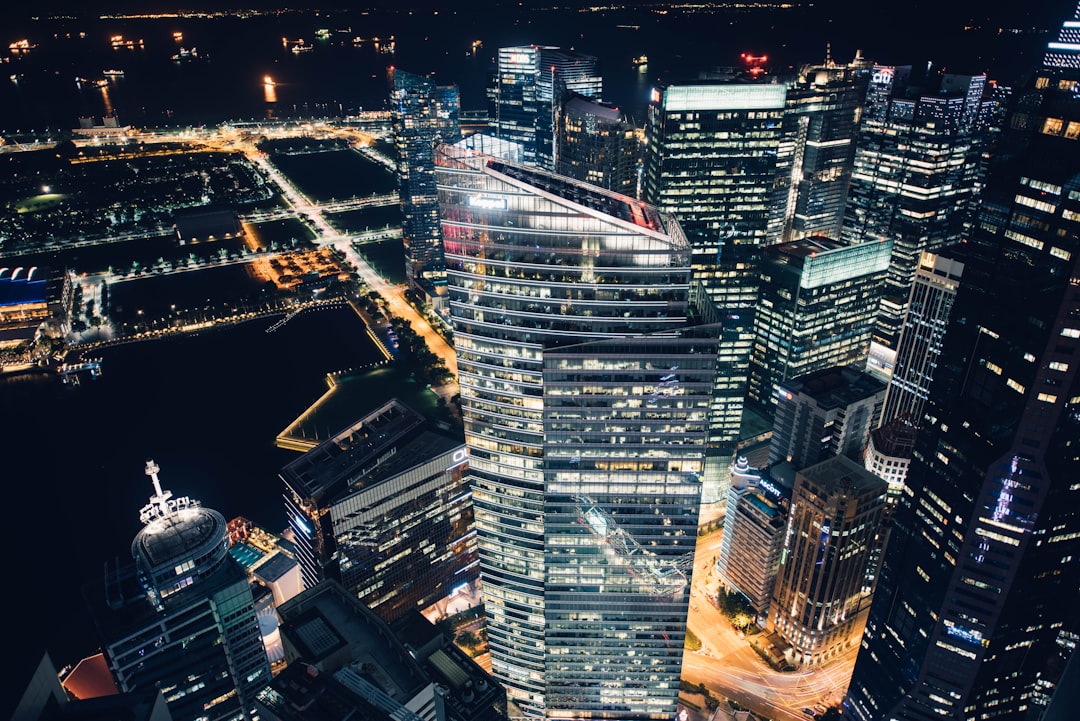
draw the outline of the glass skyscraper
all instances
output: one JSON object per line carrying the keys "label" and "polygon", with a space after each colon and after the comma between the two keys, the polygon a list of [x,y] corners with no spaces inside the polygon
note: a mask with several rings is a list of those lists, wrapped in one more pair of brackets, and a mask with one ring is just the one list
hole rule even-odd
{"label": "glass skyscraper", "polygon": [[758,298],[758,275],[762,249],[766,245],[787,90],[783,84],[751,81],[736,78],[667,84],[653,89],[648,111],[642,198],[678,218],[692,246],[694,291],[708,298],[723,329],[710,433],[710,460],[704,493],[707,501],[721,501],[740,434],[753,332],[753,314]]}
{"label": "glass skyscraper", "polygon": [[858,55],[849,65],[840,65],[827,58],[824,64],[808,65],[801,68],[798,74],[786,81],[788,86],[784,122],[785,130],[781,147],[772,225],[776,239],[770,238],[770,242],[795,240],[810,236],[823,236],[838,240],[853,166],[860,115],[870,73],[868,63]]}
{"label": "glass skyscraper", "polygon": [[450,146],[440,146],[436,163],[461,395],[493,673],[507,688],[509,697],[527,716],[561,718],[610,716],[622,719],[672,719],[676,709],[688,604],[689,563],[694,551],[710,399],[714,380],[718,328],[689,322],[690,247],[676,221],[645,203],[557,175]]}
{"label": "glass skyscraper", "polygon": [[989,718],[1040,720],[1058,692],[1067,689],[1062,675],[1080,640],[1080,483],[1080,230],[1080,44],[1077,40],[1080,12],[1066,23],[1028,87],[1016,93],[996,166],[991,169],[975,230],[965,245],[963,281],[957,291],[915,447],[905,490],[899,497],[894,524],[845,705],[847,717],[866,721]]}
{"label": "glass skyscraper", "polygon": [[449,596],[457,585],[474,582],[478,574],[471,507],[465,481],[466,450],[459,435],[442,429],[396,398],[382,404],[283,467],[279,473],[284,486],[285,510],[305,588],[312,588],[326,578],[337,580],[388,622],[412,610],[423,609]]}
{"label": "glass skyscraper", "polygon": [[982,153],[990,136],[982,99],[987,76],[946,74],[930,80],[939,85],[932,91],[914,84],[911,66],[874,66],[861,122],[841,237],[848,244],[891,240],[893,254],[874,334],[873,357],[895,350],[914,275],[923,251],[934,251],[960,241],[970,229],[982,184]]}
{"label": "glass skyscraper", "polygon": [[393,68],[390,100],[393,135],[398,154],[399,198],[402,215],[402,234],[406,263],[406,277],[410,283],[428,274],[441,275],[443,262],[433,164],[433,149],[438,142],[454,142],[460,138],[458,123],[459,99],[457,86],[438,86],[429,78]]}
{"label": "glass skyscraper", "polygon": [[772,419],[777,403],[777,394],[784,381],[826,368],[864,362],[867,356],[883,279],[889,265],[891,244],[885,241],[847,246],[826,238],[805,238],[767,247],[760,267],[761,297],[755,319],[755,338],[752,352],[748,396],[765,417]]}
{"label": "glass skyscraper", "polygon": [[488,94],[493,108],[490,114],[493,131],[497,137],[519,143],[523,147],[525,162],[549,169],[553,168],[557,110],[568,92],[599,99],[602,94],[602,81],[596,57],[552,46],[527,45],[500,48],[497,55],[495,74]]}

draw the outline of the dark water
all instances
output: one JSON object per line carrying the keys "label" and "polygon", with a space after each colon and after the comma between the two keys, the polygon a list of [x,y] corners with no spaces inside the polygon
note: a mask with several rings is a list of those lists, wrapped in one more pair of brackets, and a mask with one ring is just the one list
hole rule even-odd
{"label": "dark water", "polygon": [[162,485],[178,495],[190,495],[229,518],[244,515],[274,532],[286,527],[277,471],[297,454],[276,448],[273,439],[326,390],[325,373],[366,364],[378,358],[351,310],[302,314],[272,334],[264,331],[275,319],[266,318],[194,336],[121,346],[103,351],[103,376],[72,389],[51,376],[0,376],[0,407],[4,413],[0,446],[13,552],[9,558],[15,619],[5,652],[28,672],[46,647],[58,665],[76,661],[97,643],[80,597],[80,585],[101,573],[105,561],[116,556],[130,560],[130,544],[140,526],[137,515],[153,491],[143,471],[147,457],[159,463]]}
{"label": "dark water", "polygon": [[[433,73],[440,82],[459,84],[463,109],[485,109],[492,60],[499,46],[534,43],[569,47],[599,57],[605,80],[605,96],[640,118],[655,78],[685,76],[716,66],[738,64],[740,53],[766,54],[776,68],[824,60],[828,44],[833,58],[845,63],[860,49],[865,57],[888,64],[933,62],[959,72],[989,71],[1010,82],[1032,63],[1046,40],[1044,18],[1062,18],[1067,8],[1054,15],[1058,2],[1042,4],[1039,18],[1019,18],[1025,33],[1000,33],[998,23],[936,8],[932,14],[916,2],[901,6],[822,2],[803,9],[694,14],[676,10],[663,15],[643,10],[592,12],[517,9],[444,11],[294,12],[253,17],[176,17],[149,19],[73,19],[6,22],[0,31],[2,45],[23,38],[38,46],[25,55],[9,55],[0,68],[0,131],[75,128],[79,117],[116,114],[122,123],[139,126],[210,124],[230,120],[341,115],[385,106],[388,67],[394,65],[419,73]],[[105,69],[124,70],[124,77],[110,79],[105,89],[75,79],[101,80]],[[394,54],[377,53],[371,38],[395,38]],[[315,50],[295,54],[282,41],[301,38]],[[133,49],[113,49],[110,39],[117,35],[138,45]],[[199,54],[197,61],[173,62],[181,47]],[[650,60],[645,73],[631,67],[631,59],[645,53]],[[262,80],[267,75],[274,77],[276,98],[268,101]],[[328,39],[315,39],[319,27],[330,31]],[[476,39],[483,45],[474,53],[469,50]],[[974,21],[978,29],[962,29]]]}

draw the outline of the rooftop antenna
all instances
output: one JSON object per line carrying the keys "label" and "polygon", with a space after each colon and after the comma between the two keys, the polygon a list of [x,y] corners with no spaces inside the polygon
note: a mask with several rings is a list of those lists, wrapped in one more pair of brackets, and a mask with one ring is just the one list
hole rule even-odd
{"label": "rooftop antenna", "polygon": [[833,67],[833,62],[831,56],[831,42],[827,41],[826,48],[826,53],[825,66],[830,68]]}
{"label": "rooftop antenna", "polygon": [[171,491],[163,491],[158,476],[160,468],[151,458],[146,461],[145,474],[151,477],[155,492],[155,495],[150,498],[151,504],[161,510],[163,516],[167,511],[167,501],[172,495]]}
{"label": "rooftop antenna", "polygon": [[171,491],[162,489],[158,475],[160,468],[152,459],[148,459],[146,463],[145,472],[152,480],[155,492],[154,496],[150,497],[149,503],[140,510],[140,520],[145,524],[149,524],[156,519],[165,517],[193,506],[197,506],[198,502],[193,500],[186,496],[174,499]]}

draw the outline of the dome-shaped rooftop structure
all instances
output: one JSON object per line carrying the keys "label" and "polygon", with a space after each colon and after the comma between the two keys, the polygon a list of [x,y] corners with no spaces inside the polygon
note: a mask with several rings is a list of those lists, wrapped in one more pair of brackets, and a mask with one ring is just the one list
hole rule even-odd
{"label": "dome-shaped rooftop structure", "polygon": [[162,490],[157,474],[160,469],[152,460],[147,460],[146,472],[153,480],[155,494],[141,511],[140,517],[144,525],[133,541],[131,548],[143,585],[152,601],[160,607],[162,600],[217,570],[228,557],[227,529],[224,517],[217,511],[201,507],[198,501],[187,497],[173,498],[170,491]]}

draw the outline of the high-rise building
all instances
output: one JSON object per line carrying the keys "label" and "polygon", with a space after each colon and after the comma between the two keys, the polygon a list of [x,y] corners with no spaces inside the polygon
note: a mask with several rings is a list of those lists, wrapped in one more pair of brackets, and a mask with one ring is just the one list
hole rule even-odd
{"label": "high-rise building", "polygon": [[871,431],[877,424],[887,386],[878,379],[854,366],[825,368],[787,381],[780,388],[768,458],[769,465],[786,460],[792,463],[796,469],[802,469],[836,455],[843,455],[853,460],[861,460]]}
{"label": "high-rise building", "polygon": [[436,162],[461,395],[493,673],[507,688],[509,697],[527,716],[580,717],[605,714],[624,719],[670,717],[675,713],[688,605],[688,564],[694,549],[718,329],[688,321],[689,245],[675,220],[643,202],[541,170],[442,145]]}
{"label": "high-rise building", "polygon": [[723,325],[714,406],[710,421],[709,461],[703,498],[708,502],[722,499],[740,436],[753,333],[753,315],[757,302],[761,251],[765,244],[776,176],[786,94],[785,85],[733,76],[726,79],[664,84],[653,89],[648,110],[642,198],[678,219],[691,243],[695,293],[704,295],[713,303],[717,321]]}
{"label": "high-rise building", "polygon": [[390,99],[393,134],[398,156],[399,197],[402,216],[402,235],[405,252],[407,280],[411,283],[426,276],[442,275],[442,249],[438,218],[438,205],[434,179],[433,150],[438,142],[454,142],[460,138],[458,123],[459,99],[457,86],[439,86],[429,78],[393,68]]}
{"label": "high-rise building", "polygon": [[618,108],[574,93],[562,103],[557,116],[555,167],[557,173],[626,195],[636,197],[638,193],[639,157],[643,139],[632,124]]}
{"label": "high-rise building", "polygon": [[760,300],[754,320],[755,336],[751,357],[748,399],[767,419],[772,420],[781,386],[786,380],[826,368],[865,362],[876,315],[882,280],[890,259],[890,244],[886,241],[848,246],[822,236],[769,246],[765,249],[760,269]]}
{"label": "high-rise building", "polygon": [[391,399],[286,465],[279,474],[285,486],[286,512],[305,588],[312,588],[325,578],[337,580],[383,618],[391,621],[412,610],[425,608],[449,596],[458,585],[474,583],[478,575],[472,511],[465,478],[466,450],[460,433],[439,427],[397,399]]}
{"label": "high-rise building", "polygon": [[351,718],[378,721],[505,721],[506,694],[489,674],[415,610],[390,625],[336,581],[328,580],[308,589],[279,607],[287,668],[263,686],[257,697],[260,718],[276,721],[304,721]]}
{"label": "high-rise building", "polygon": [[907,418],[902,416],[893,419],[885,424],[872,430],[864,456],[864,464],[867,469],[888,483],[888,495],[887,500],[892,507],[897,503],[905,485],[918,428]]}
{"label": "high-rise building", "polygon": [[886,373],[879,354],[868,358],[868,371],[887,377],[889,386],[880,424],[884,425],[901,416],[918,426],[921,422],[922,412],[937,365],[944,334],[963,272],[963,263],[945,250],[936,254],[923,251],[912,285],[904,316],[895,354],[888,355],[885,365],[891,365],[892,373]]}
{"label": "high-rise building", "polygon": [[867,598],[864,592],[864,581],[874,538],[880,523],[885,503],[886,483],[846,456],[835,456],[797,472],[782,557],[775,584],[766,629],[777,634],[790,645],[786,660],[797,665],[814,664],[829,660],[858,642],[858,627]]}
{"label": "high-rise building", "polygon": [[835,64],[829,56],[824,63],[804,66],[786,81],[787,91],[783,138],[781,142],[774,211],[777,215],[778,228],[770,242],[786,242],[812,236],[822,236],[838,240],[854,159],[859,119],[869,77],[869,64],[858,55],[847,65]]}
{"label": "high-rise building", "polygon": [[841,236],[847,244],[891,240],[893,253],[874,338],[875,347],[895,350],[913,279],[922,251],[933,251],[961,241],[965,232],[970,229],[982,180],[982,153],[990,133],[982,122],[986,117],[982,98],[987,76],[946,74],[925,79],[936,87],[914,84],[911,66],[874,66],[868,87]]}
{"label": "high-rise building", "polygon": [[892,525],[893,514],[903,492],[912,457],[917,428],[907,417],[897,417],[872,431],[866,449],[863,460],[866,469],[887,483],[886,507],[881,525],[871,551],[871,558],[867,572],[867,587],[872,591],[876,586],[884,550],[887,545]]}
{"label": "high-rise building", "polygon": [[231,721],[251,718],[256,691],[270,679],[271,673],[260,630],[248,576],[230,554],[224,518],[216,511],[202,507],[191,497],[175,498],[159,484],[157,464],[147,460],[146,471],[153,481],[154,494],[139,515],[144,525],[130,546],[135,563],[111,567],[106,573],[104,589],[95,586],[87,596],[101,640],[105,659],[120,692],[142,691],[156,686],[160,690],[175,721]]}
{"label": "high-rise building", "polygon": [[1080,354],[1080,155],[1080,45],[1076,37],[1080,7],[1049,47],[1042,67],[1032,73],[1029,86],[1017,92],[995,164],[988,177],[978,221],[965,247],[963,282],[958,289],[894,525],[844,708],[850,719],[903,720],[988,718],[1043,719],[1080,639],[1080,484],[1080,376],[1077,371]]}
{"label": "high-rise building", "polygon": [[758,471],[750,468],[746,456],[740,456],[733,467],[731,483],[729,487],[720,553],[716,565],[721,584],[743,595],[759,615],[766,613],[770,602],[784,544],[791,488],[776,482],[768,473],[768,469]]}
{"label": "high-rise building", "polygon": [[487,92],[491,104],[490,121],[496,137],[522,144],[525,162],[552,169],[554,161],[557,110],[568,92],[599,99],[602,94],[602,81],[596,57],[552,46],[529,45],[500,48],[497,55],[494,79]]}

